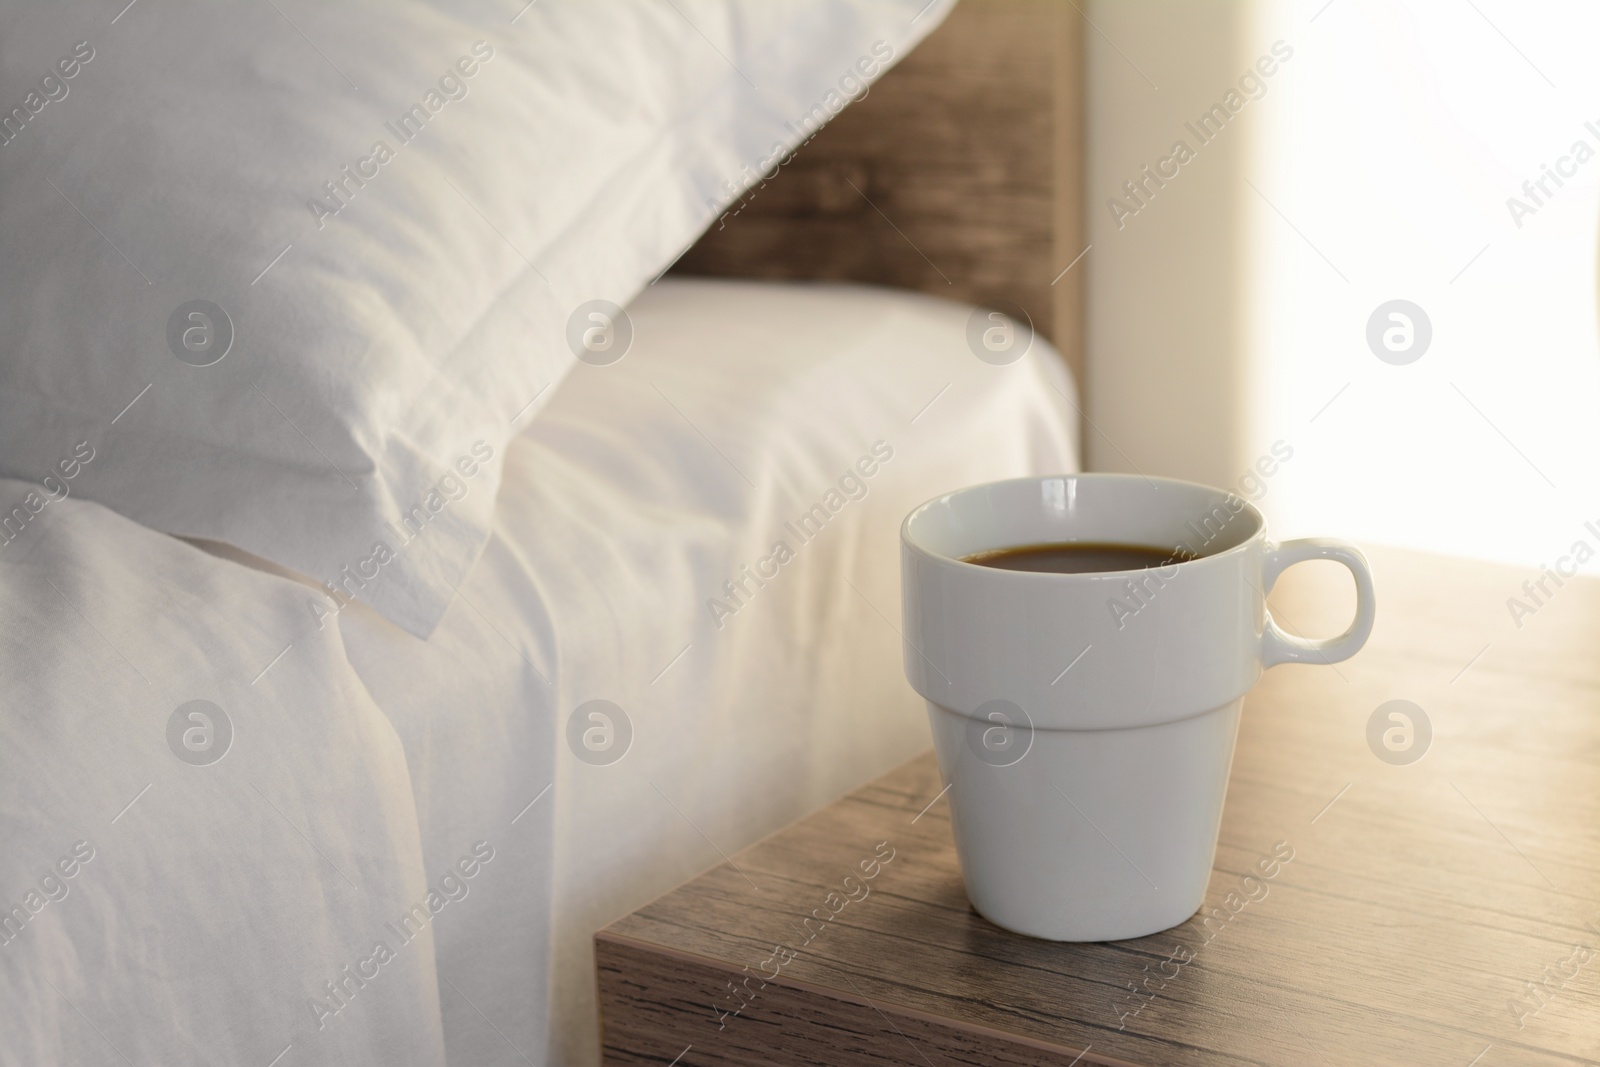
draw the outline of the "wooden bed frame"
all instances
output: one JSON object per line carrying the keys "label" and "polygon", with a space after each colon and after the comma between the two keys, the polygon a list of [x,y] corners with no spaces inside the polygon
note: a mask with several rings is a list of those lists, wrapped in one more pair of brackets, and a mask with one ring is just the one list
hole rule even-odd
{"label": "wooden bed frame", "polygon": [[1039,332],[1056,344],[1083,390],[1083,269],[1071,266],[1086,246],[1082,188],[1082,16],[1073,4],[1050,0],[962,0],[939,28],[828,125],[772,177],[750,190],[674,267],[678,273],[791,280],[844,280],[907,288],[976,304],[1003,300],[1023,307]]}

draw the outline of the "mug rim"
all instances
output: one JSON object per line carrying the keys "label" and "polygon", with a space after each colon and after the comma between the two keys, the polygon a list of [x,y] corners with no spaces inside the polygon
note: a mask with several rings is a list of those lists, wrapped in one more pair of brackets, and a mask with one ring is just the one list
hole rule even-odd
{"label": "mug rim", "polygon": [[[1247,551],[1259,540],[1265,540],[1266,519],[1253,503],[1228,490],[1188,480],[1111,472],[1072,472],[1067,473],[1025,476],[973,484],[939,494],[918,505],[907,514],[900,527],[900,542],[908,549],[929,560],[999,576],[1001,580],[1019,579],[1074,580],[1127,576],[1207,563]],[[1253,531],[1236,545],[1216,553],[1150,567],[1086,572],[1026,571],[987,566],[935,551],[917,542],[911,532],[912,521],[935,505],[967,494],[1000,486],[1027,483],[1038,484],[1049,480],[1124,481],[1139,481],[1178,488],[1195,489],[1239,500],[1255,523]],[[998,546],[995,551],[1021,546]]]}

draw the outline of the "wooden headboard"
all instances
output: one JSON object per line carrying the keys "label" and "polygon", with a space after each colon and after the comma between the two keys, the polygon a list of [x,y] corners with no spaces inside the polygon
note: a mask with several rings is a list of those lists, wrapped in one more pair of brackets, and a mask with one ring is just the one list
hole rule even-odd
{"label": "wooden headboard", "polygon": [[1061,274],[1085,249],[1082,185],[1082,17],[1072,3],[1055,0],[962,0],[939,28],[828,125],[774,175],[750,191],[673,268],[680,273],[793,280],[847,280],[913,289],[976,304],[1002,300],[1023,306],[1039,332],[1058,346],[1082,388],[1082,264]]}

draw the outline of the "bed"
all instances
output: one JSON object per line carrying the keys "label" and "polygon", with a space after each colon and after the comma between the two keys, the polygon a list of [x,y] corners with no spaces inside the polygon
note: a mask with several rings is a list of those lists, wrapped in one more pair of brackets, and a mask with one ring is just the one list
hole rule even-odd
{"label": "bed", "polygon": [[[6,515],[23,514],[0,546],[0,583],[10,607],[0,631],[6,702],[0,721],[0,843],[6,859],[0,897],[0,1063],[594,1063],[597,1053],[591,935],[598,927],[928,746],[923,710],[901,678],[896,527],[915,503],[964,483],[1077,467],[1075,288],[1048,285],[1074,238],[1070,174],[1052,163],[1043,176],[943,173],[1005,209],[994,226],[950,225],[939,194],[897,201],[893,145],[862,135],[938,83],[944,96],[967,86],[968,123],[984,123],[996,65],[1032,56],[1049,139],[1070,134],[1062,67],[1074,29],[1026,4],[979,4],[959,12],[754,197],[756,182],[695,225],[710,235],[627,302],[625,355],[575,362],[530,411],[517,392],[501,443],[470,441],[435,485],[445,498],[428,528],[392,527],[425,547],[484,507],[487,533],[464,569],[417,570],[450,590],[426,624],[427,601],[361,596],[388,561],[313,569],[204,526],[173,528],[106,497],[89,478],[135,447],[107,437],[52,468],[60,493],[9,470],[0,485]],[[1022,292],[1038,330],[1020,358],[980,359],[969,341],[976,303]],[[959,271],[961,286],[911,262],[890,214],[919,238],[918,262],[993,261],[998,240],[1006,266]],[[919,151],[962,158],[960,125],[918,138]],[[832,197],[841,175],[871,210]],[[782,257],[781,233],[805,237]]]}

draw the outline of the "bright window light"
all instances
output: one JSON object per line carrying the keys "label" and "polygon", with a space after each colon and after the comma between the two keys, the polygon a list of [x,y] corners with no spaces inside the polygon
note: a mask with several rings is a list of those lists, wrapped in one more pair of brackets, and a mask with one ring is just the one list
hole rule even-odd
{"label": "bright window light", "polygon": [[[1600,551],[1600,367],[1596,339],[1597,206],[1600,202],[1600,71],[1591,49],[1600,36],[1600,6],[1574,2],[1523,4],[1500,0],[1453,4],[1349,1],[1269,2],[1258,7],[1257,43],[1283,38],[1296,52],[1252,118],[1250,322],[1252,442],[1260,453],[1280,438],[1294,448],[1291,477],[1274,479],[1262,504],[1278,534],[1325,533],[1531,565],[1552,564],[1581,540]],[[1583,569],[1600,570],[1600,552]]]}

